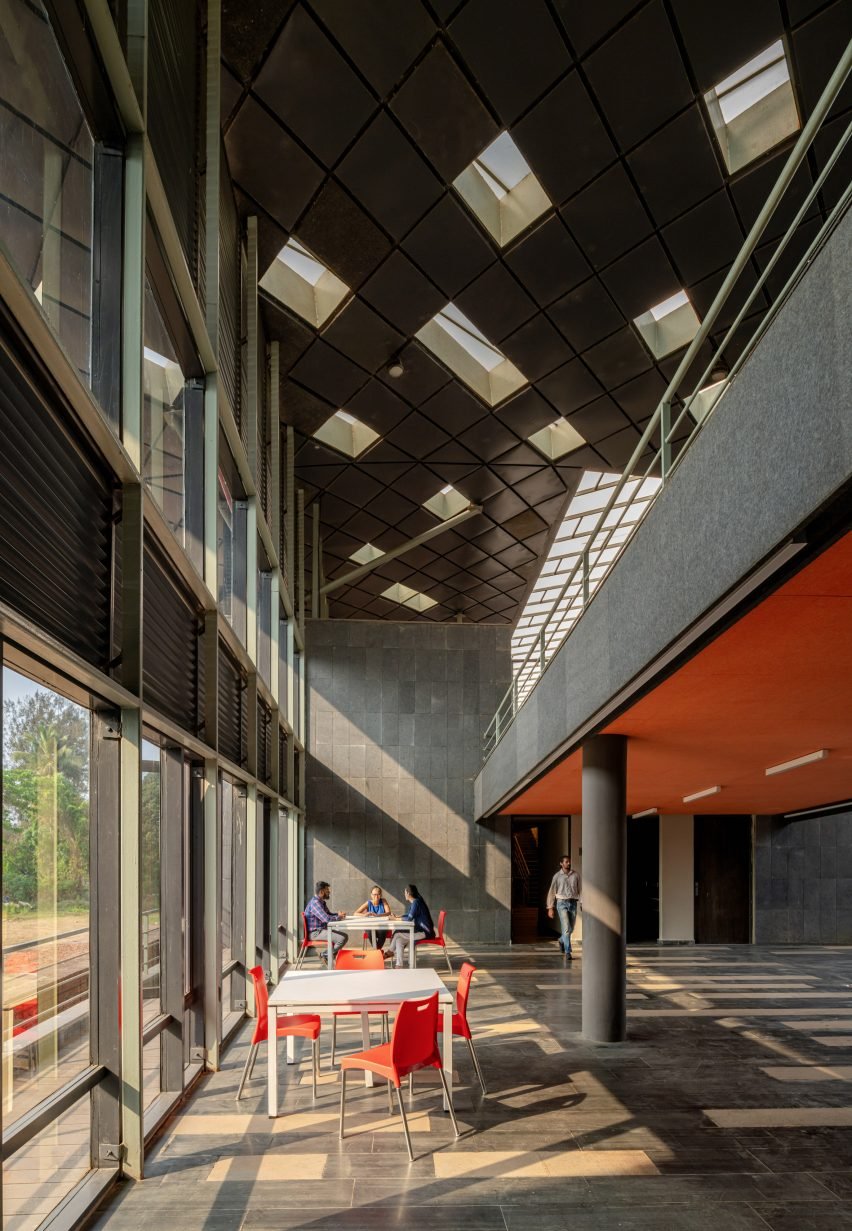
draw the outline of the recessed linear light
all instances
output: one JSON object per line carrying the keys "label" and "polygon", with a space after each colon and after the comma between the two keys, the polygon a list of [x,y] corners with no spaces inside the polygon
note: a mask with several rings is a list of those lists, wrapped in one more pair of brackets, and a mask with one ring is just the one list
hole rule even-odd
{"label": "recessed linear light", "polygon": [[294,238],[291,238],[280,251],[270,267],[260,280],[259,286],[318,329],[325,323],[350,293],[349,288]]}
{"label": "recessed linear light", "polygon": [[494,407],[529,383],[527,379],[501,351],[489,342],[470,320],[453,303],[449,303],[414,335],[417,339],[483,399],[489,405]]}
{"label": "recessed linear light", "polygon": [[367,543],[349,556],[349,559],[354,561],[359,564],[368,564],[383,556],[385,552],[369,543]]}
{"label": "recessed linear light", "polygon": [[716,785],[681,798],[684,803],[692,802],[703,798],[712,796],[721,793],[721,786]]}
{"label": "recessed linear light", "polygon": [[688,344],[699,330],[700,322],[685,291],[681,290],[634,319],[634,324],[654,357],[660,359]]}
{"label": "recessed linear light", "polygon": [[787,772],[794,769],[810,764],[824,760],[828,757],[829,753],[827,749],[823,749],[801,756],[765,769],[765,776],[771,776]]}
{"label": "recessed linear light", "polygon": [[380,597],[382,597],[416,611],[425,611],[436,605],[437,601],[422,593],[400,583],[394,583],[381,593]]}
{"label": "recessed linear light", "polygon": [[639,819],[658,815],[658,807],[653,807],[631,814],[631,819]]}
{"label": "recessed linear light", "polygon": [[423,507],[437,516],[442,520],[447,520],[470,506],[470,501],[449,484],[423,503]]}
{"label": "recessed linear light", "polygon": [[314,438],[352,458],[356,458],[379,438],[379,434],[347,412],[338,410],[312,434]]}
{"label": "recessed linear light", "polygon": [[503,132],[456,178],[453,185],[475,216],[502,248],[551,207],[550,200],[508,132]]}
{"label": "recessed linear light", "polygon": [[778,40],[704,94],[704,100],[728,171],[733,174],[776,146],[801,126],[783,42]]}
{"label": "recessed linear light", "polygon": [[541,452],[549,460],[554,461],[588,443],[580,434],[563,416],[554,421],[527,438],[528,442]]}

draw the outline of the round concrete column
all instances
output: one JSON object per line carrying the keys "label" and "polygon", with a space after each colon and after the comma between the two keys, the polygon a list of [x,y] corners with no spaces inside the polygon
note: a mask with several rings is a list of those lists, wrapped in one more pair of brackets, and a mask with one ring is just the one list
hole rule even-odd
{"label": "round concrete column", "polygon": [[626,736],[602,735],[588,740],[583,747],[582,784],[582,825],[583,831],[582,884],[583,922],[582,967],[582,1031],[587,1038],[600,1042],[619,1042],[626,1038],[626,967],[625,936],[626,876]]}

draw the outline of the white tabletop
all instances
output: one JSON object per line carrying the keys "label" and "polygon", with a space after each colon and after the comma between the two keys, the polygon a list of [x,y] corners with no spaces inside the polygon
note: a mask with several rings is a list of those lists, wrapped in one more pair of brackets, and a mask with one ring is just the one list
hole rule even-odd
{"label": "white tabletop", "polygon": [[391,1003],[428,996],[437,991],[441,1003],[452,1002],[452,995],[434,969],[412,969],[352,971],[288,971],[269,996],[270,1007],[308,1007],[349,1006],[356,1008],[375,1003]]}
{"label": "white tabletop", "polygon": [[405,920],[386,915],[352,915],[336,920],[330,927],[339,927],[345,930],[356,930],[360,927],[367,929],[384,929],[391,930],[396,927],[409,928],[415,927],[413,921]]}

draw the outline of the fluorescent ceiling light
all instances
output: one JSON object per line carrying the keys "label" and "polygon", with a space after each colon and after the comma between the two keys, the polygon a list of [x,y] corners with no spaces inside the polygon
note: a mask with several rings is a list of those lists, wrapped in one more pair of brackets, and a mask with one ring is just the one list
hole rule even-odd
{"label": "fluorescent ceiling light", "polygon": [[549,460],[554,461],[579,448],[588,443],[580,434],[563,416],[528,437],[528,442],[540,451]]}
{"label": "fluorescent ceiling light", "polygon": [[801,126],[783,42],[778,40],[716,85],[703,96],[728,171],[733,174],[776,146]]}
{"label": "fluorescent ceiling light", "polygon": [[634,319],[634,324],[654,357],[660,359],[688,344],[699,330],[700,322],[686,293],[681,290]]}
{"label": "fluorescent ceiling light", "polygon": [[326,323],[331,316],[350,293],[350,289],[302,245],[291,236],[258,284],[264,290],[317,328]]}
{"label": "fluorescent ceiling light", "polygon": [[470,505],[470,501],[450,485],[447,485],[437,493],[423,503],[423,507],[437,516],[442,520],[446,520],[467,509]]}
{"label": "fluorescent ceiling light", "polygon": [[357,457],[379,438],[379,434],[347,412],[338,410],[312,434],[314,438],[352,458]]}
{"label": "fluorescent ceiling light", "polygon": [[823,749],[804,755],[782,763],[771,766],[765,769],[765,776],[771,776],[787,772],[794,769],[826,759],[829,754],[827,749]]}
{"label": "fluorescent ceiling light", "polygon": [[631,819],[638,819],[658,815],[658,807],[652,807],[639,812],[637,812],[632,814]]}
{"label": "fluorescent ceiling light", "polygon": [[437,601],[400,583],[395,583],[382,592],[381,597],[417,611],[425,611],[436,605]]}
{"label": "fluorescent ceiling light", "polygon": [[515,143],[507,132],[503,132],[454,180],[454,186],[475,216],[502,248],[551,207],[551,202]]}
{"label": "fluorescent ceiling light", "polygon": [[379,558],[386,553],[369,543],[367,543],[350,555],[349,559],[354,561],[359,564],[367,564]]}
{"label": "fluorescent ceiling light", "polygon": [[684,803],[692,802],[703,798],[713,796],[721,793],[721,786],[716,785],[683,797],[682,798]]}
{"label": "fluorescent ceiling light", "polygon": [[525,386],[528,381],[509,359],[482,334],[479,330],[453,303],[449,303],[416,333],[416,338],[491,406],[495,406]]}

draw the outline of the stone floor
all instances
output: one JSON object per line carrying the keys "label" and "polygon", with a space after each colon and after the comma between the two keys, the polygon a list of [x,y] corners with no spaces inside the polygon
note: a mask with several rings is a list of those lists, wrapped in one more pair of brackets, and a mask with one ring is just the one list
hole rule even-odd
{"label": "stone floor", "polygon": [[282,1069],[282,1116],[273,1123],[265,1116],[265,1074],[260,1063],[240,1105],[234,1099],[249,1030],[228,1051],[223,1071],[206,1079],[183,1113],[170,1123],[150,1152],[145,1182],[124,1184],[94,1225],[100,1231],[361,1230],[414,1226],[441,1231],[598,1231],[689,1231],[718,1226],[724,1231],[839,1231],[852,1226],[852,948],[714,947],[634,947],[629,952],[629,1041],[620,1045],[590,1045],[579,1034],[582,959],[566,967],[552,945],[470,951],[480,970],[472,991],[470,1016],[489,1092],[482,1098],[462,1041],[457,1041],[455,1097],[463,1135],[455,1142],[435,1085],[422,1078],[411,1101],[415,1163],[408,1163],[398,1119],[389,1120],[384,1090],[356,1090],[344,1142],[337,1140],[337,1083],[327,1070],[314,1105],[307,1064]]}

